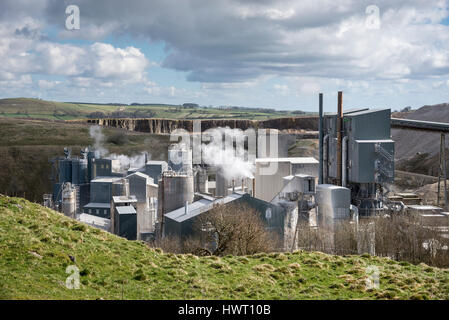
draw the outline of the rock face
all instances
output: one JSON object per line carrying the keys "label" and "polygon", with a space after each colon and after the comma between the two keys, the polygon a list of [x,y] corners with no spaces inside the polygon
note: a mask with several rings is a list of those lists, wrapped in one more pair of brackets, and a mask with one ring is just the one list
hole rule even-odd
{"label": "rock face", "polygon": [[[201,130],[204,131],[211,128],[222,127],[238,128],[244,130],[251,128],[260,129],[258,128],[274,129],[292,131],[318,131],[318,117],[310,116],[303,117],[285,118],[280,118],[265,120],[252,120],[230,119],[213,119],[201,120]],[[191,132],[193,131],[193,120],[182,120],[160,119],[148,118],[150,119],[110,118],[104,119],[90,119],[86,122],[103,126],[117,127],[133,131],[145,132],[159,134],[168,134],[177,128],[181,128]]]}

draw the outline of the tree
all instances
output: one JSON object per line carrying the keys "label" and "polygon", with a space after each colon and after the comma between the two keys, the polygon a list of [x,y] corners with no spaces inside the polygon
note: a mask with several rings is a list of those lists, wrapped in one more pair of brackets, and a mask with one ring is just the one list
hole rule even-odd
{"label": "tree", "polygon": [[260,252],[266,252],[273,251],[276,246],[276,236],[271,232],[267,231],[259,213],[254,209],[246,205],[241,205],[231,204],[229,205],[219,205],[215,207],[209,212],[202,215],[195,221],[194,228],[200,239],[201,248],[191,245],[196,242],[191,239],[189,241],[189,250],[193,253],[208,250],[211,255],[248,255]]}

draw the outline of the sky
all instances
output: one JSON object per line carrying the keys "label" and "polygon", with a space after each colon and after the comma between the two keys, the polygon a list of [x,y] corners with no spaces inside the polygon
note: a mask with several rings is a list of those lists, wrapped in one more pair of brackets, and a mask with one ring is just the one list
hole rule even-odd
{"label": "sky", "polygon": [[[345,108],[363,107],[401,109],[408,106],[415,108],[449,101],[449,9],[447,0],[315,0],[311,1],[269,0],[69,0],[0,0],[0,98],[17,97],[31,97],[49,100],[107,103],[160,103],[179,104],[190,102],[208,106],[239,106],[311,111],[317,111],[318,93],[323,92],[325,111],[336,111],[338,90],[344,91],[343,104]],[[66,9],[74,4],[79,10],[79,21],[74,11]]]}

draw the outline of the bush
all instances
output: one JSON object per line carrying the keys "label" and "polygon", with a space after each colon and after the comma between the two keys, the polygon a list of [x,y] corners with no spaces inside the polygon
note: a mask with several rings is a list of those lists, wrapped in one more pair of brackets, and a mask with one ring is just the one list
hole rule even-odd
{"label": "bush", "polygon": [[110,143],[120,146],[124,145],[130,142],[127,136],[124,132],[117,132],[107,138],[107,142]]}

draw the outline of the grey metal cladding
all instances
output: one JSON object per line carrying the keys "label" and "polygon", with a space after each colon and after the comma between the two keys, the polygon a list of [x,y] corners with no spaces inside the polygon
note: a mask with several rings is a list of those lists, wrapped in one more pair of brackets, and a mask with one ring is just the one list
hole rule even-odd
{"label": "grey metal cladding", "polygon": [[352,145],[353,149],[350,154],[349,181],[357,183],[372,183],[393,182],[394,178],[394,161],[388,158],[376,151],[376,144],[380,144],[390,155],[394,155],[394,142],[389,139],[387,140],[355,140]]}
{"label": "grey metal cladding", "polygon": [[390,109],[376,109],[372,110],[362,111],[345,115],[343,120],[345,128],[348,130],[347,134],[351,140],[382,140],[391,138],[390,125],[390,121],[391,113]]}

